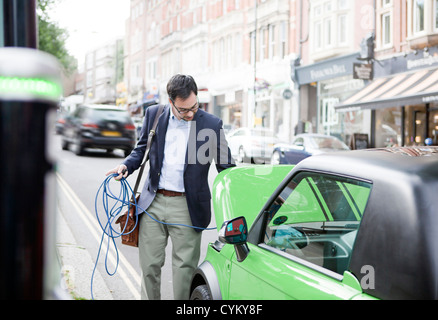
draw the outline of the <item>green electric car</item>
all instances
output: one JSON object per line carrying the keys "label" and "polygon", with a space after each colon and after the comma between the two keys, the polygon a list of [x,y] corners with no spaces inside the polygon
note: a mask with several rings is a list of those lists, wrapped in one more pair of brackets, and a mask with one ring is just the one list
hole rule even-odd
{"label": "green electric car", "polygon": [[217,242],[209,244],[206,257],[194,274],[191,286],[191,299],[402,299],[438,299],[438,293],[438,185],[438,147],[414,147],[359,150],[312,156],[293,166],[286,165],[237,167],[224,171],[217,176],[213,188],[213,206],[219,234]]}

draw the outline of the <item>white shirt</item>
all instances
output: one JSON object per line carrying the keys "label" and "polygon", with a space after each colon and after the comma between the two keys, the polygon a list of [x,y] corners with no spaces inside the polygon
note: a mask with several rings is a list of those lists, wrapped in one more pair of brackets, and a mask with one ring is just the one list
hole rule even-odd
{"label": "white shirt", "polygon": [[169,118],[168,128],[166,133],[164,151],[164,155],[159,184],[159,189],[163,189],[180,192],[185,192],[183,174],[184,176],[184,170],[187,147],[191,123],[191,121],[180,120],[173,114],[173,110],[171,107]]}

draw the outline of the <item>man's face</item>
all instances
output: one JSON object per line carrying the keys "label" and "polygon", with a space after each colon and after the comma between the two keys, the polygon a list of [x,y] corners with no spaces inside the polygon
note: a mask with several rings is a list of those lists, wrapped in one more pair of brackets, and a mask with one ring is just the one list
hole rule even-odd
{"label": "man's face", "polygon": [[179,120],[192,121],[196,112],[198,111],[199,105],[197,98],[197,97],[193,91],[190,96],[186,99],[184,100],[179,97],[177,97],[173,102],[170,98],[169,101],[172,107],[172,110],[174,114]]}

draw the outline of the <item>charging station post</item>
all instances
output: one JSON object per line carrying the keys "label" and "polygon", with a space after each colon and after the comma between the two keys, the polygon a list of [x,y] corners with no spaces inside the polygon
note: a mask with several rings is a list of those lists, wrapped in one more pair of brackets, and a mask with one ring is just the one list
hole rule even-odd
{"label": "charging station post", "polygon": [[60,268],[57,264],[55,234],[56,191],[55,166],[55,158],[48,141],[55,122],[57,104],[62,93],[60,67],[57,59],[46,53],[31,48],[5,47],[0,49],[0,235],[0,299],[31,299],[35,300],[57,298],[57,292],[63,292],[60,288]]}

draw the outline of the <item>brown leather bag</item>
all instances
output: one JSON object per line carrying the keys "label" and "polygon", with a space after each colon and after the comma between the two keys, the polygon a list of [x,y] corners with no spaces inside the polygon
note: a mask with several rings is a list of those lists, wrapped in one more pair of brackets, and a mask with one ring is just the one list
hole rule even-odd
{"label": "brown leather bag", "polygon": [[139,203],[138,202],[140,195],[136,195],[136,202],[134,202],[134,197],[137,193],[139,185],[144,169],[145,165],[149,158],[149,152],[152,141],[155,134],[155,130],[158,122],[158,118],[164,109],[164,105],[160,105],[154,120],[153,126],[149,133],[145,154],[145,159],[141,166],[133,192],[133,195],[131,199],[131,204],[128,210],[126,211],[116,220],[116,224],[120,224],[121,232],[123,232],[121,236],[122,244],[131,246],[138,247],[139,233],[139,220],[136,225],[136,220],[138,220],[138,216],[135,216],[136,208],[135,203]]}
{"label": "brown leather bag", "polygon": [[[122,244],[131,246],[138,247],[139,231],[139,224],[136,228],[135,205],[131,205],[128,211],[124,212],[116,221],[116,224],[120,224],[121,232],[123,232],[121,238]],[[139,195],[138,195],[136,199],[138,203]]]}

